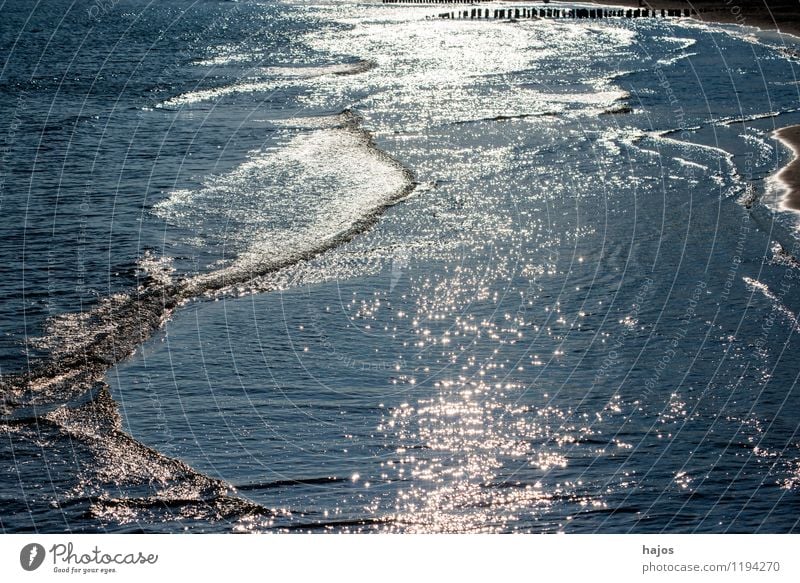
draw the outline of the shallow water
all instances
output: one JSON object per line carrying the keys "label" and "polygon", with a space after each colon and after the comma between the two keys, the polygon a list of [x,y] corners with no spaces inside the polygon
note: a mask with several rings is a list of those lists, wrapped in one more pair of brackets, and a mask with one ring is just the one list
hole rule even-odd
{"label": "shallow water", "polygon": [[[796,63],[783,50],[788,38],[680,20],[508,21],[430,20],[440,9],[343,3],[147,3],[129,0],[93,21],[79,4],[49,38],[63,14],[34,12],[26,27],[36,29],[15,45],[1,75],[8,150],[3,165],[3,303],[2,528],[6,531],[129,531],[654,532],[795,532],[800,463],[796,397],[798,309],[796,215],[779,210],[781,187],[768,179],[790,156],[769,136],[773,128],[800,122]],[[12,31],[21,31],[32,6],[24,2],[11,13]]]}

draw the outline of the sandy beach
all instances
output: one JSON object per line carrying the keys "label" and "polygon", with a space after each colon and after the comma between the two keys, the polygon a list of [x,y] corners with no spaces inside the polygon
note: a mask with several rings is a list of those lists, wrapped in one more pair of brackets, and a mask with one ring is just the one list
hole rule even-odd
{"label": "sandy beach", "polygon": [[795,125],[786,127],[776,131],[773,135],[791,149],[794,153],[794,159],[790,163],[780,170],[776,177],[788,188],[788,193],[785,195],[783,203],[785,207],[794,210],[800,210],[800,125]]}

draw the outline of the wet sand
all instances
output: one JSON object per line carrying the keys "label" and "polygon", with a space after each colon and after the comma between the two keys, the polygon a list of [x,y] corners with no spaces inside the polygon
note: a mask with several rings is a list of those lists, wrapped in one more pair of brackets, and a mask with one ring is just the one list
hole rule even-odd
{"label": "wet sand", "polygon": [[800,211],[800,124],[783,128],[774,132],[774,136],[790,148],[794,153],[794,159],[779,171],[776,177],[788,190],[782,202],[783,206],[788,209]]}

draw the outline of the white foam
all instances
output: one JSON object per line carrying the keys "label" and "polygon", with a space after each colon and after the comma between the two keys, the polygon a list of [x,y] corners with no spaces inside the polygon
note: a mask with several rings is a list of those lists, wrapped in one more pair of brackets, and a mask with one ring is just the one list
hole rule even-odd
{"label": "white foam", "polygon": [[292,67],[288,66],[281,66],[267,67],[261,70],[266,74],[291,79],[295,78],[300,79],[308,79],[331,75],[348,75],[366,72],[377,65],[372,61],[365,60],[352,63],[337,63],[320,66]]}
{"label": "white foam", "polygon": [[273,81],[259,81],[255,82],[241,83],[215,88],[188,92],[169,99],[157,105],[158,108],[178,108],[182,106],[194,104],[207,101],[216,101],[226,96],[235,94],[244,93],[266,92],[278,89],[280,86]]}
{"label": "white foam", "polygon": [[409,186],[409,175],[399,164],[372,146],[367,135],[349,124],[297,133],[281,148],[251,153],[250,158],[230,173],[209,179],[202,187],[192,190],[177,190],[153,208],[155,212],[168,221],[224,245],[237,258],[230,267],[198,278],[195,283],[201,287],[222,278],[242,280],[245,273],[261,273],[272,266],[287,265],[298,258],[331,246],[333,242],[348,235],[386,206],[395,202]]}

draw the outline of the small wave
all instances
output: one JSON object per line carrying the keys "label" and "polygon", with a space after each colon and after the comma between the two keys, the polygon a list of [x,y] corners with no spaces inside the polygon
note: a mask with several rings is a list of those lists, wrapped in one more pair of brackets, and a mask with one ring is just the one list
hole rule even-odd
{"label": "small wave", "polygon": [[265,92],[278,89],[279,85],[274,81],[259,81],[257,82],[242,83],[215,88],[195,91],[185,93],[166,100],[156,105],[155,108],[175,108],[207,101],[215,101],[227,96],[236,94]]}
{"label": "small wave", "polygon": [[[47,334],[36,343],[50,352],[50,359],[32,364],[28,372],[0,376],[1,413],[0,432],[29,433],[29,441],[40,442],[45,431],[51,441],[68,443],[74,454],[79,447],[89,459],[74,492],[64,494],[66,498],[92,497],[92,516],[125,524],[155,513],[154,522],[178,518],[210,521],[252,515],[259,519],[268,516],[270,512],[239,497],[230,485],[203,475],[182,462],[166,456],[142,444],[123,431],[118,408],[104,379],[108,369],[128,356],[159,329],[175,308],[184,302],[207,294],[222,293],[237,285],[323,253],[369,228],[386,208],[407,196],[414,187],[413,176],[402,165],[375,147],[370,135],[362,129],[359,118],[349,111],[338,116],[339,124],[335,129],[318,130],[326,135],[310,150],[319,165],[325,161],[346,166],[347,172],[358,166],[384,169],[385,174],[357,201],[349,200],[346,192],[328,207],[330,222],[313,221],[304,236],[292,240],[298,247],[285,246],[279,253],[259,239],[230,266],[208,273],[174,281],[170,263],[147,255],[140,263],[140,285],[133,291],[104,299],[90,312],[60,316],[47,323]],[[348,159],[336,159],[337,149],[351,154]],[[126,490],[139,495],[119,497]]]}
{"label": "small wave", "polygon": [[778,265],[786,267],[790,267],[795,270],[800,270],[800,261],[788,251],[779,242],[775,242],[771,248],[772,256],[769,262],[774,265]]}
{"label": "small wave", "polygon": [[324,476],[326,477],[289,479],[268,482],[237,485],[236,488],[239,491],[255,491],[282,488],[300,486],[323,486],[336,483],[348,482],[350,480],[333,476]]}
{"label": "small wave", "polygon": [[[577,91],[560,93],[554,92],[547,92],[527,91],[521,94],[520,104],[516,106],[517,111],[524,106],[525,110],[519,113],[513,112],[500,112],[477,118],[456,119],[449,123],[456,125],[460,124],[490,122],[500,122],[530,118],[559,116],[564,115],[576,116],[597,115],[617,106],[622,107],[626,105],[624,101],[631,97],[627,91],[606,86],[606,79],[601,79],[592,84],[593,91]],[[599,84],[605,85],[600,88]]]}
{"label": "small wave", "polygon": [[681,45],[677,48],[673,50],[676,52],[683,51],[697,44],[697,39],[692,38],[680,37],[675,37],[669,36],[667,37],[661,37],[661,40]]}
{"label": "small wave", "polygon": [[614,103],[626,100],[630,98],[630,93],[624,90],[609,87],[604,89],[598,88],[593,92],[575,93],[563,93],[565,94],[553,93],[540,94],[536,97],[546,102],[609,106]]}
{"label": "small wave", "polygon": [[71,488],[52,492],[56,497],[50,505],[73,512],[85,507],[87,516],[120,524],[132,523],[148,516],[153,524],[174,520],[197,520],[205,523],[234,518],[246,513],[268,516],[270,511],[237,496],[232,488],[223,482],[203,475],[181,461],[166,456],[138,442],[122,430],[116,402],[112,398],[107,384],[98,378],[100,372],[90,367],[72,379],[71,384],[91,395],[81,403],[57,404],[41,408],[27,419],[18,418],[12,423],[0,422],[0,433],[14,427],[15,441],[37,444],[58,457],[58,452],[68,452],[70,457],[78,460],[75,475],[70,476]]}
{"label": "small wave", "polygon": [[800,332],[800,321],[797,315],[784,305],[780,298],[776,294],[772,292],[766,284],[750,277],[743,277],[744,282],[750,290],[759,292],[772,303],[772,310],[782,314],[789,324],[794,332]]}
{"label": "small wave", "polygon": [[606,109],[601,112],[602,115],[611,115],[632,113],[633,109],[628,103],[622,103],[615,106]]}
{"label": "small wave", "polygon": [[260,51],[255,51],[251,50],[242,52],[241,47],[234,44],[224,44],[207,48],[208,52],[212,54],[206,58],[195,60],[194,64],[198,66],[222,66],[250,62],[264,58],[265,55]]}
{"label": "small wave", "polygon": [[547,111],[539,113],[515,114],[501,114],[489,117],[484,117],[475,119],[459,120],[453,122],[453,125],[460,125],[476,123],[491,122],[502,122],[516,120],[521,120],[536,117],[541,117],[556,116],[560,113],[553,111]]}
{"label": "small wave", "polygon": [[387,527],[397,522],[395,519],[386,517],[388,518],[366,518],[334,520],[324,520],[292,524],[279,527],[279,530],[287,532],[308,532],[306,533],[325,531],[350,532],[359,532],[365,530],[374,530]]}
{"label": "small wave", "polygon": [[269,120],[269,123],[280,128],[290,130],[311,130],[335,128],[341,125],[341,119],[337,116],[323,115],[317,116],[293,116],[287,119],[279,119]]}
{"label": "small wave", "polygon": [[701,130],[703,126],[697,125],[699,126],[693,126],[682,128],[675,128],[652,133],[658,137],[668,137],[668,136],[685,132],[692,132],[696,131]]}
{"label": "small wave", "polygon": [[660,59],[656,62],[660,65],[664,65],[668,66],[680,61],[681,60],[693,57],[698,55],[698,53],[690,52],[692,53],[683,53],[672,57]]}
{"label": "small wave", "polygon": [[370,60],[361,60],[353,63],[346,63],[332,64],[320,66],[306,66],[302,67],[278,66],[266,68],[262,70],[267,74],[291,79],[296,78],[304,79],[332,75],[339,76],[361,74],[377,67],[377,62]]}
{"label": "small wave", "polygon": [[[666,130],[668,131],[649,132],[648,136],[657,141],[664,141],[679,145],[685,148],[694,148],[715,153],[717,155],[727,163],[733,176],[739,176],[733,161],[734,155],[721,147],[675,139],[668,136],[685,130]],[[689,127],[685,131],[690,131]]]}
{"label": "small wave", "polygon": [[248,53],[232,53],[228,54],[222,54],[208,58],[194,61],[195,65],[207,67],[222,66],[240,63],[249,62],[254,59],[255,55]]}
{"label": "small wave", "polygon": [[711,123],[722,126],[728,126],[740,123],[744,123],[757,120],[774,118],[791,113],[795,113],[800,111],[800,108],[791,108],[786,110],[765,112],[744,116],[731,116],[712,119]]}
{"label": "small wave", "polygon": [[679,164],[690,167],[697,168],[703,171],[707,171],[710,169],[706,166],[696,162],[679,157],[673,157],[673,160],[677,161]]}
{"label": "small wave", "polygon": [[796,212],[782,212],[782,201],[783,191],[772,187],[773,176],[764,183],[766,187],[763,192],[759,192],[751,185],[739,202],[749,210],[751,217],[759,228],[784,249],[798,249],[798,238],[796,220]]}
{"label": "small wave", "polygon": [[190,520],[208,522],[228,521],[234,523],[240,522],[243,516],[251,520],[257,517],[262,519],[261,528],[269,527],[275,512],[240,498],[223,494],[203,495],[185,497],[178,493],[174,495],[163,494],[139,498],[123,498],[99,497],[90,499],[89,514],[92,518],[102,521],[111,521],[122,525],[145,520],[151,523],[157,523],[172,519],[179,519],[184,522]]}
{"label": "small wave", "polygon": [[615,125],[607,128],[598,135],[596,142],[612,155],[617,156],[621,154],[621,146],[629,148],[633,148],[640,149],[637,144],[643,138],[645,134],[639,130],[627,127],[619,127]]}
{"label": "small wave", "polygon": [[[237,238],[225,240],[239,249],[239,256],[230,266],[180,282],[178,295],[186,296],[221,292],[256,277],[308,259],[351,239],[371,226],[384,210],[409,194],[414,186],[412,175],[397,162],[375,147],[369,134],[361,129],[359,120],[349,111],[337,117],[340,124],[327,128],[299,134],[279,151],[256,155],[229,175],[220,178],[195,192],[179,191],[154,209],[163,217],[186,227],[217,222],[227,232],[236,226]],[[369,172],[357,172],[354,168],[370,168]],[[294,181],[286,182],[286,176],[296,176]]]}
{"label": "small wave", "polygon": [[334,64],[312,67],[270,67],[261,69],[261,74],[254,77],[268,77],[262,79],[254,80],[218,87],[187,92],[167,99],[154,107],[170,109],[210,101],[215,101],[230,95],[267,92],[284,88],[293,81],[306,79],[310,79],[332,75],[336,76],[353,75],[369,71],[378,65],[372,60],[362,60],[352,63]]}

